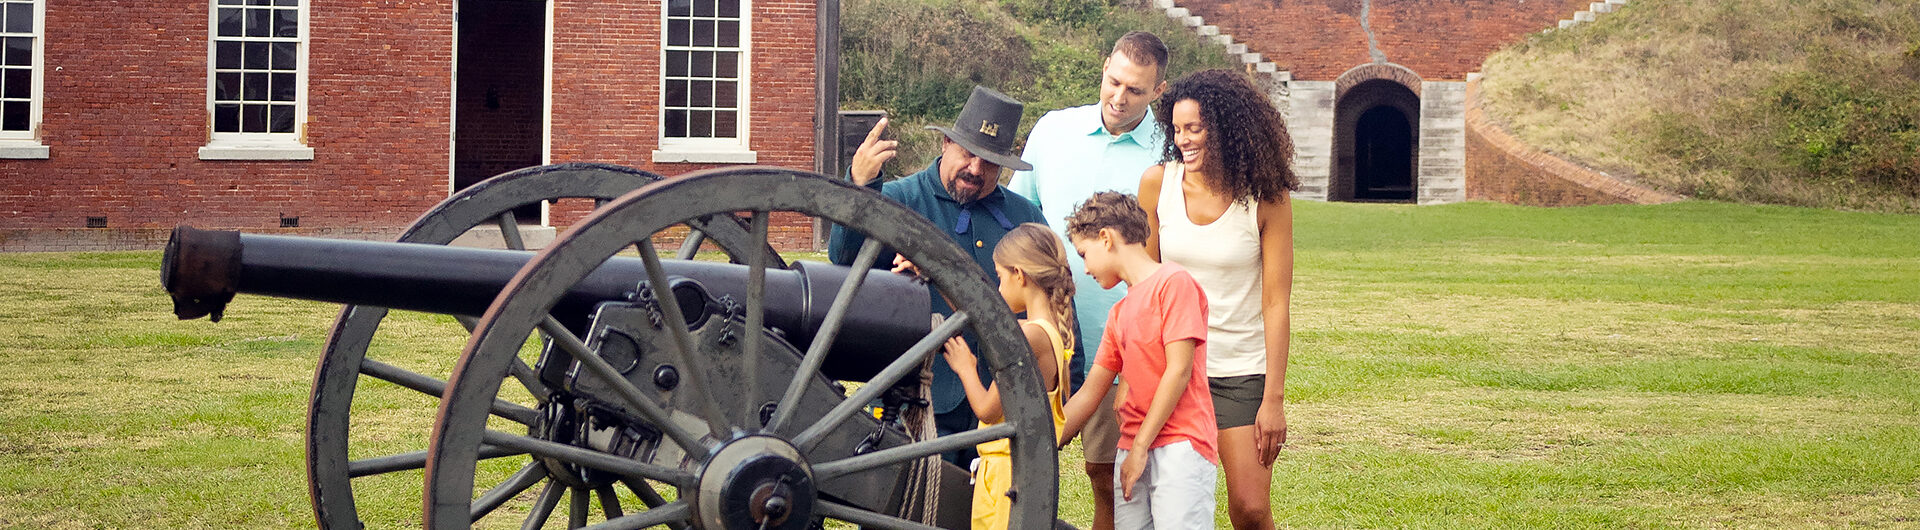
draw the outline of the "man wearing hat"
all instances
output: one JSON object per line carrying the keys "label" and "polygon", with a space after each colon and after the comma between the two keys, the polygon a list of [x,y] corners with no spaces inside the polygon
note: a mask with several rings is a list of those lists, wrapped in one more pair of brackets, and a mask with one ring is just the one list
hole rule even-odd
{"label": "man wearing hat", "polygon": [[[952,128],[929,126],[943,134],[942,155],[924,169],[912,175],[885,183],[879,177],[881,165],[896,156],[897,141],[879,139],[888,122],[881,119],[857,150],[848,173],[856,184],[867,186],[925,216],[970,254],[995,286],[999,282],[991,256],[1001,238],[1020,223],[1047,223],[1036,204],[997,185],[1003,168],[1023,171],[1032,167],[1011,152],[1024,104],[992,89],[976,86]],[[977,423],[960,381],[943,360],[934,362],[933,410],[940,435],[973,429]],[[835,264],[850,265],[866,237],[836,224],[832,227],[828,248],[829,259]],[[948,461],[964,466],[973,458],[972,449],[946,455]],[[934,296],[934,311],[944,315],[952,312],[942,297]],[[895,264],[896,273],[910,268],[910,264]],[[981,371],[982,383],[991,382],[991,374]],[[883,249],[882,256],[893,255],[891,249]]]}

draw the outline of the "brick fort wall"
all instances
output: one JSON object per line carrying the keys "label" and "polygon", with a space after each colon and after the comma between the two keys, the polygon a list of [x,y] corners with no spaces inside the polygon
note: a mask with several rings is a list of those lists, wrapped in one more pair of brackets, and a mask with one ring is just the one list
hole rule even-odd
{"label": "brick fort wall", "polygon": [[1524,35],[1546,29],[1588,7],[1592,0],[1181,0],[1176,3],[1198,15],[1285,70],[1291,71],[1295,80],[1332,81],[1349,68],[1372,62],[1368,36],[1360,18],[1364,8],[1369,15],[1366,23],[1386,61],[1406,66],[1428,81],[1464,81],[1467,73],[1477,71],[1485,57],[1500,47],[1518,40]]}

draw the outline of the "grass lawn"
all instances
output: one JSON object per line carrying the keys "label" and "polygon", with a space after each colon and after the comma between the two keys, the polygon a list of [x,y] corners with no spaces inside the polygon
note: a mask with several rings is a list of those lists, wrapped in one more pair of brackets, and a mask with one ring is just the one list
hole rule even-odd
{"label": "grass lawn", "polygon": [[[1274,512],[1286,527],[1592,527],[1920,527],[1920,217],[1706,203],[1546,209],[1476,203],[1429,207],[1309,203],[1298,205],[1293,354],[1288,387],[1291,440],[1275,470]],[[158,252],[0,255],[0,478],[0,527],[311,527],[303,454],[305,404],[313,366],[337,306],[251,297],[237,298],[221,323],[175,321],[157,280]],[[427,373],[445,373],[466,337],[449,318],[402,313],[390,318],[374,356]],[[418,448],[426,436],[432,401],[384,383],[363,383],[354,426],[374,444]],[[367,487],[360,510],[370,522],[403,522],[420,511],[416,473]],[[1076,449],[1063,454],[1062,518],[1084,526],[1091,517]]]}

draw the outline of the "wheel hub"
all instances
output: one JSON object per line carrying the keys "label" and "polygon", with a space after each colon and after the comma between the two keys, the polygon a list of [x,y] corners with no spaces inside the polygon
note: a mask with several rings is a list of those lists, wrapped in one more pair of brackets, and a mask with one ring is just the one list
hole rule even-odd
{"label": "wheel hub", "polygon": [[718,449],[700,473],[695,516],[701,529],[805,529],[811,520],[816,491],[811,468],[792,445],[782,439],[753,434],[730,441]]}

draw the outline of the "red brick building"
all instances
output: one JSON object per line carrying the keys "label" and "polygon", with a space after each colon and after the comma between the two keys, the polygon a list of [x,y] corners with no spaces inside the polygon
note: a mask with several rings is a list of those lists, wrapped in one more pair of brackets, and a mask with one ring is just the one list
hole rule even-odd
{"label": "red brick building", "polygon": [[[837,21],[837,2],[806,0],[647,0],[622,3],[554,0],[208,0],[168,2],[0,0],[0,227],[0,250],[78,250],[155,247],[173,225],[387,238],[457,189],[503,171],[547,163],[594,161],[631,166],[670,176],[719,165],[758,164],[819,170],[817,119],[835,109],[816,67],[818,21]],[[779,243],[791,247],[811,245],[810,220],[775,216]],[[567,224],[583,209],[566,206],[522,212],[522,223]]]}

